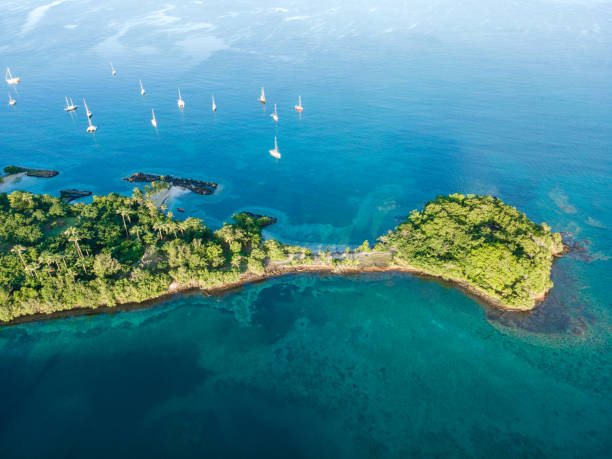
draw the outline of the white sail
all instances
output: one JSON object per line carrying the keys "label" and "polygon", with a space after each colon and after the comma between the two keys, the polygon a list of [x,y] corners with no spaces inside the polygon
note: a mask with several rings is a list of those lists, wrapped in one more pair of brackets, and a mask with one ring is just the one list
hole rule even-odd
{"label": "white sail", "polygon": [[114,75],[115,77],[117,73],[113,66],[112,61],[110,64],[113,77]]}
{"label": "white sail", "polygon": [[264,89],[262,86],[261,91],[260,98],[258,100],[263,104],[267,103],[266,102],[265,94]]}
{"label": "white sail", "polygon": [[142,81],[143,80],[139,80],[141,91],[140,90],[141,95],[143,95],[144,96],[146,92],[143,86]]}
{"label": "white sail", "polygon": [[276,104],[274,104],[274,113],[273,113],[270,115],[273,119],[274,121],[278,122],[278,116],[277,111]]}
{"label": "white sail", "polygon": [[182,109],[183,108],[185,107],[185,103],[181,96],[180,87],[178,90],[178,95],[179,97],[177,103],[178,107]]}
{"label": "white sail", "polygon": [[151,123],[153,126],[153,127],[157,128],[157,123],[156,118],[154,113],[154,109],[152,109],[152,116]]}
{"label": "white sail", "polygon": [[91,119],[92,113],[88,108],[88,107],[84,98],[83,99],[84,105],[87,117]]}
{"label": "white sail", "polygon": [[10,93],[8,94],[9,98],[9,105],[12,106],[16,104],[16,100],[12,98],[11,94]]}
{"label": "white sail", "polygon": [[215,112],[217,107],[216,108],[215,98],[214,100],[214,95],[212,95],[212,111]]}

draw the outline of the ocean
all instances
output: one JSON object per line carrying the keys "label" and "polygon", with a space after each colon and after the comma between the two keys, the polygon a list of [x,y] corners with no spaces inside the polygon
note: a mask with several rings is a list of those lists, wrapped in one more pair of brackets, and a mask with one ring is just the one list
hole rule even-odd
{"label": "ocean", "polygon": [[[64,188],[130,194],[134,185],[121,179],[138,171],[218,182],[220,188],[212,197],[183,192],[167,203],[174,215],[198,217],[215,229],[239,210],[266,213],[280,220],[264,230],[264,236],[315,248],[357,246],[390,230],[411,211],[439,194],[459,193],[493,194],[556,231],[566,232],[587,249],[559,259],[553,266],[554,287],[546,301],[531,314],[494,311],[449,285],[404,274],[343,276],[292,275],[249,286],[214,298],[190,293],[147,308],[0,328],[0,439],[4,457],[366,457],[607,457],[612,447],[612,366],[611,339],[612,227],[612,7],[610,3],[517,1],[510,6],[481,1],[399,2],[225,2],[217,6],[197,1],[171,5],[156,0],[143,6],[135,2],[6,2],[0,25],[0,64],[22,80],[8,89],[18,104],[0,108],[0,164],[60,170],[54,179],[27,178],[0,186],[0,191],[25,190],[56,195]],[[98,132],[89,135],[81,98],[85,97]],[[81,107],[71,115],[62,111],[66,95]],[[276,135],[282,159],[269,156]],[[186,105],[181,112],[176,105],[179,87]],[[151,109],[155,109],[159,129],[150,126]],[[256,102],[263,86],[269,103]],[[301,95],[304,114],[292,109]],[[277,103],[279,124],[269,118]],[[139,78],[148,94],[140,96]],[[217,113],[209,107],[214,93]]]}

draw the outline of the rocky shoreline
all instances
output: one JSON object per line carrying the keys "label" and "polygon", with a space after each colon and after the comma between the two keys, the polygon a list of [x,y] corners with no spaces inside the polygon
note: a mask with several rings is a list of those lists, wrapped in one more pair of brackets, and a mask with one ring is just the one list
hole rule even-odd
{"label": "rocky shoreline", "polygon": [[18,166],[11,166],[4,167],[4,172],[8,175],[23,173],[27,176],[42,178],[49,178],[57,176],[59,173],[59,171],[40,169],[26,168]]}
{"label": "rocky shoreline", "polygon": [[93,192],[84,190],[70,189],[66,189],[64,190],[60,190],[60,199],[67,203],[79,198],[91,196]]}
{"label": "rocky shoreline", "polygon": [[201,288],[198,283],[181,284],[173,282],[163,294],[138,302],[121,303],[113,306],[100,306],[96,308],[89,308],[85,307],[53,312],[49,314],[40,313],[18,317],[8,322],[0,324],[0,327],[64,318],[93,315],[143,309],[157,305],[178,296],[192,293],[208,296],[219,296],[239,289],[246,285],[263,282],[269,279],[293,275],[330,275],[351,276],[363,274],[390,273],[396,273],[413,275],[422,279],[431,280],[453,288],[457,288],[483,306],[502,311],[519,312],[528,312],[532,310],[545,300],[550,290],[543,292],[535,298],[534,306],[526,308],[507,307],[495,298],[463,281],[432,275],[421,269],[409,266],[390,265],[386,266],[348,267],[339,267],[328,264],[312,264],[310,265],[278,265],[268,266],[263,274],[244,273],[238,281],[219,285]]}
{"label": "rocky shoreline", "polygon": [[168,183],[169,185],[187,189],[199,195],[209,195],[214,193],[218,186],[217,183],[203,181],[194,179],[174,177],[170,175],[162,175],[148,174],[141,172],[137,172],[128,177],[122,179],[129,182],[145,182],[149,183],[157,181],[162,181]]}

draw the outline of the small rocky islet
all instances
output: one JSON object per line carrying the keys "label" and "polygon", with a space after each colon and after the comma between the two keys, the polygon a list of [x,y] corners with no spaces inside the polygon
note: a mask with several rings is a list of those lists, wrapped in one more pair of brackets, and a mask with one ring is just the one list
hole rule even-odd
{"label": "small rocky islet", "polygon": [[4,167],[4,171],[7,176],[10,175],[25,173],[26,176],[42,178],[51,178],[57,176],[59,173],[59,171],[50,170],[46,169],[40,169],[28,168],[17,166],[12,165]]}
{"label": "small rocky islet", "polygon": [[137,172],[128,177],[122,179],[129,182],[144,182],[148,183],[157,182],[164,182],[170,185],[187,189],[199,195],[209,195],[214,193],[218,186],[218,183],[209,182],[193,179],[176,177],[169,175],[161,175],[149,174],[141,172]]}
{"label": "small rocky islet", "polygon": [[[161,182],[169,185],[186,189],[200,195],[212,195],[218,187],[217,183],[188,178],[182,178],[169,175],[160,175],[138,172],[122,179],[126,181],[138,183],[146,183]],[[29,168],[11,165],[4,168],[5,177],[24,173],[27,176],[41,178],[51,178],[57,176],[60,172],[54,170]],[[87,197],[92,195],[92,191],[73,189],[60,190],[60,198],[66,202],[70,202],[83,197]]]}

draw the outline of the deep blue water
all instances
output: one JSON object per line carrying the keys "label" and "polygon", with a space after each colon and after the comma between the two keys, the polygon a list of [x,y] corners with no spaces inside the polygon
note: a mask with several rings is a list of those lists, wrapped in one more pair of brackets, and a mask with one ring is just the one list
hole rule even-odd
{"label": "deep blue water", "polygon": [[[1,18],[0,62],[23,80],[12,92],[18,105],[0,109],[0,163],[58,169],[61,175],[49,180],[29,178],[1,187],[57,194],[64,187],[130,193],[132,185],[120,179],[138,170],[218,181],[221,190],[213,196],[179,195],[168,207],[183,207],[215,229],[239,209],[264,212],[280,218],[265,234],[283,241],[314,245],[357,245],[392,228],[401,217],[441,193],[489,193],[589,245],[587,256],[571,255],[554,264],[555,287],[546,302],[531,314],[501,314],[443,284],[403,275],[341,277],[289,276],[218,297],[182,296],[149,309],[0,328],[0,439],[4,457],[188,457],[323,457],[490,456],[605,457],[612,446],[612,357],[610,351],[612,261],[612,89],[612,9],[608,3],[518,1],[507,7],[483,2],[379,3],[317,2],[278,5],[243,2],[203,5],[125,2],[44,4],[35,2],[8,2]],[[63,112],[64,96],[87,100],[99,132],[90,136],[82,107],[72,115]],[[278,161],[267,155],[276,134],[283,157]],[[181,113],[176,107],[176,87],[180,87],[187,106]],[[269,103],[264,108],[255,100],[264,85]],[[279,126],[269,118],[274,102],[279,106]],[[156,109],[158,132],[149,125],[151,107]],[[303,100],[303,116],[292,110],[299,94]],[[140,97],[138,79],[142,79],[148,94]],[[219,110],[209,111],[212,92]],[[110,60],[119,74],[111,77]]]}

